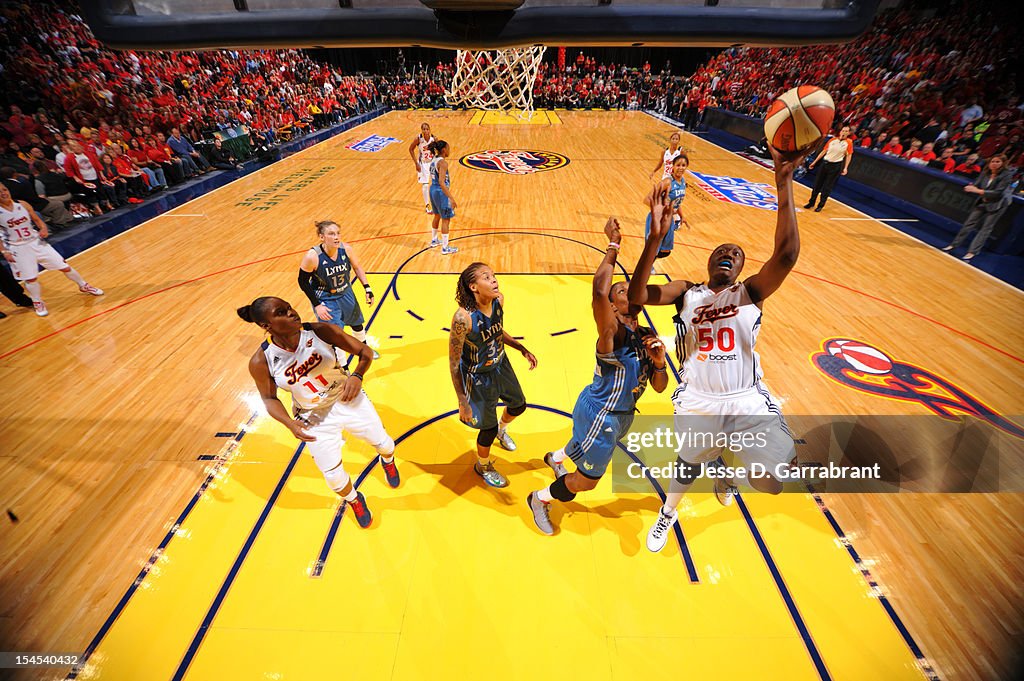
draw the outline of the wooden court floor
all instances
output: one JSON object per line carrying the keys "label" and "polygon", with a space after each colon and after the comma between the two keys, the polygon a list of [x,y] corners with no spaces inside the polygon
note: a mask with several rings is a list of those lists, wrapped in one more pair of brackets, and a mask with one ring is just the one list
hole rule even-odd
{"label": "wooden court floor", "polygon": [[[428,679],[469,677],[626,679],[728,676],[741,679],[1010,679],[1022,641],[1021,494],[742,495],[742,502],[723,509],[707,493],[692,494],[681,513],[682,537],[654,556],[642,544],[660,501],[655,495],[614,495],[608,481],[554,513],[561,532],[545,538],[532,526],[523,498],[549,478],[542,454],[566,442],[574,398],[594,369],[588,281],[601,258],[605,218],[618,215],[626,233],[620,261],[630,270],[642,247],[647,178],[672,127],[642,113],[559,112],[540,125],[491,124],[470,112],[393,112],[221,188],[73,258],[72,264],[107,295],[84,297],[55,272],[40,277],[51,314],[42,319],[7,306],[0,327],[0,504],[0,650],[91,653],[78,679]],[[800,212],[802,250],[796,270],[767,304],[758,348],[769,384],[788,414],[929,415],[923,401],[889,399],[844,385],[822,373],[811,360],[828,338],[856,339],[946,382],[1019,425],[1024,411],[1024,294],[852,209],[831,201],[824,213]],[[300,255],[314,241],[314,220],[336,219],[368,271],[379,300],[366,313],[381,353],[365,384],[397,446],[404,484],[388,489],[368,447],[354,443],[343,456],[376,515],[366,532],[343,516],[312,461],[284,429],[261,414],[246,362],[262,338],[233,311],[258,295],[280,295],[309,315],[294,279]],[[471,470],[473,434],[458,423],[446,359],[456,273],[476,259],[493,265],[506,298],[506,325],[540,360],[534,372],[512,357],[531,407],[513,426],[518,452],[495,450],[512,486],[500,491],[483,487]],[[658,264],[658,277],[701,279],[710,249],[727,240],[746,248],[748,275],[771,253],[774,212],[722,200],[690,175],[685,206],[693,230],[677,232],[675,253]],[[452,146],[455,257],[424,249],[430,235],[407,146],[424,120]],[[755,183],[772,183],[772,173],[690,134],[685,135],[693,172]],[[457,163],[465,153],[525,150],[559,168],[521,175],[479,170]],[[0,671],[0,678],[66,679],[65,669]],[[671,414],[668,396],[647,392],[640,404],[643,413]],[[373,134],[401,140],[373,153],[347,147]],[[651,322],[666,337],[673,334],[669,308],[649,308]]]}

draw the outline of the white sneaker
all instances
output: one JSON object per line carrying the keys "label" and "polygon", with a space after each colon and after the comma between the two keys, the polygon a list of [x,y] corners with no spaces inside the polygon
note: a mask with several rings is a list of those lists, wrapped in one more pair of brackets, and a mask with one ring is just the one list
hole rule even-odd
{"label": "white sneaker", "polygon": [[429,244],[427,248],[434,248],[440,245],[441,244],[440,240],[436,239],[432,239]]}
{"label": "white sneaker", "polygon": [[663,549],[667,541],[669,531],[675,523],[678,517],[677,511],[673,510],[671,515],[665,515],[662,507],[659,511],[658,518],[648,533],[646,544],[649,551],[656,553]]}
{"label": "white sneaker", "polygon": [[517,449],[517,445],[508,433],[506,429],[505,431],[499,431],[496,437],[496,441],[498,442],[499,446],[507,451],[514,451]]}
{"label": "white sneaker", "polygon": [[447,255],[456,253],[459,250],[455,247],[442,247],[441,251],[442,255]]}
{"label": "white sneaker", "polygon": [[101,296],[105,293],[100,289],[87,283],[79,288],[80,292],[81,292],[96,296]]}
{"label": "white sneaker", "polygon": [[43,317],[47,316],[49,313],[47,308],[44,302],[40,301],[32,303],[35,311],[38,316]]}

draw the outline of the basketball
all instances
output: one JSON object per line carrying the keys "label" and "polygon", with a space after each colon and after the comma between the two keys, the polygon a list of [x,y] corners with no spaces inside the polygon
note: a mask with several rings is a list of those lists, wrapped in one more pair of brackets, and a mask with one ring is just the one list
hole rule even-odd
{"label": "basketball", "polygon": [[835,105],[829,93],[815,86],[805,85],[790,90],[774,100],[766,114],[764,125],[765,135],[770,145],[780,151],[787,152],[805,149],[816,142],[829,131],[835,114]]}

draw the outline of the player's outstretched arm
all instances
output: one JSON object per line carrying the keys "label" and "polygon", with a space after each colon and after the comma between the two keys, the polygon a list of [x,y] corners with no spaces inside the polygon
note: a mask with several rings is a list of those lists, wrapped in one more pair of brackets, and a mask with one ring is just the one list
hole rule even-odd
{"label": "player's outstretched arm", "polygon": [[800,251],[799,235],[793,196],[793,173],[807,155],[807,151],[782,153],[768,145],[773,158],[775,167],[775,176],[778,193],[778,207],[774,249],[772,254],[759,271],[744,282],[754,303],[759,303],[776,291],[796,264]]}
{"label": "player's outstretched arm", "polygon": [[304,429],[304,424],[291,418],[277,395],[277,387],[271,376],[265,354],[260,350],[254,354],[249,363],[249,371],[255,383],[262,400],[270,416],[287,427],[297,439],[306,442],[315,441],[316,438],[308,434]]}
{"label": "player's outstretched arm", "polygon": [[349,354],[358,356],[358,362],[356,368],[351,373],[344,386],[339,398],[346,403],[357,396],[362,387],[363,379],[373,360],[373,351],[369,346],[346,333],[333,324],[323,323],[311,323],[310,327],[318,337]]}
{"label": "player's outstretched arm", "polygon": [[648,284],[650,273],[667,230],[672,228],[672,211],[666,183],[660,183],[654,187],[648,201],[651,211],[651,228],[628,288],[628,300],[633,305],[669,305],[694,284],[685,280],[677,280],[664,285],[654,285]]}
{"label": "player's outstretched arm", "polygon": [[357,279],[363,286],[367,305],[372,305],[374,300],[374,295],[364,270],[356,256],[353,248],[346,243],[342,243],[342,247],[349,259]]}
{"label": "player's outstretched arm", "polygon": [[458,400],[460,420],[466,423],[470,423],[473,417],[460,370],[460,364],[462,352],[471,324],[471,319],[466,310],[460,307],[453,316],[449,342],[449,363],[450,373]]}
{"label": "player's outstretched arm", "polygon": [[612,284],[612,279],[621,241],[621,233],[619,224],[616,218],[610,216],[604,228],[604,232],[608,239],[608,244],[605,256],[594,275],[592,287],[592,310],[598,334],[597,349],[599,353],[613,352],[615,335],[618,329],[618,322],[610,301],[610,292]]}

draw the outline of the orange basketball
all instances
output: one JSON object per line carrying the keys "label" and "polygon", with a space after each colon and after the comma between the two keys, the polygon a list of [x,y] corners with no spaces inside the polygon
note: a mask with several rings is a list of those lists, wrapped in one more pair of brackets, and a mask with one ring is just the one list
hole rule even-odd
{"label": "orange basketball", "polygon": [[778,150],[786,152],[801,150],[811,146],[828,132],[832,124],[835,113],[835,104],[829,93],[815,86],[803,85],[788,91],[773,101],[766,115],[764,125],[765,135],[769,144]]}

